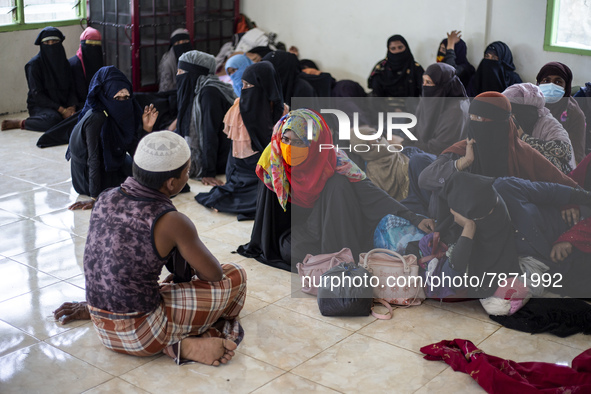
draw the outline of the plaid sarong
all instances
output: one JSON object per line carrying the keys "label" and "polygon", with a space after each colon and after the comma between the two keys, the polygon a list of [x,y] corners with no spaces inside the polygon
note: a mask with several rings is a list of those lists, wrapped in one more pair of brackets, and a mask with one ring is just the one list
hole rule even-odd
{"label": "plaid sarong", "polygon": [[243,340],[244,332],[237,319],[244,305],[246,294],[246,271],[237,264],[222,264],[224,276],[220,282],[210,282],[199,280],[174,284],[162,284],[160,290],[162,301],[155,311],[148,313],[114,313],[88,306],[91,318],[102,342],[106,347],[116,352],[138,356],[149,356],[162,352],[173,358],[178,364],[180,354],[178,344],[182,339],[190,336],[213,337],[220,337],[231,340],[238,344]]}

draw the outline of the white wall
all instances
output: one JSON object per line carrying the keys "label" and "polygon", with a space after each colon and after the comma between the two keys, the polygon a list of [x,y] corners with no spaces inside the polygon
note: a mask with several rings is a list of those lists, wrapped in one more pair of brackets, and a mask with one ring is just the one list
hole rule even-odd
{"label": "white wall", "polygon": [[[35,55],[39,52],[39,47],[33,44],[41,29],[30,30],[11,32],[4,32],[0,33],[0,87],[2,87],[2,92],[0,95],[0,114],[19,112],[26,110],[26,102],[28,89],[24,69],[25,64]],[[69,58],[74,55],[80,43],[79,38],[83,30],[80,26],[58,27],[66,37],[64,44],[66,54]]]}
{"label": "white wall", "polygon": [[499,40],[507,43],[511,48],[517,70],[524,81],[535,82],[535,78],[540,68],[549,61],[559,61],[569,66],[573,73],[573,85],[582,85],[586,82],[591,81],[591,56],[587,56],[545,51],[543,49],[546,12],[546,1],[534,0],[492,0],[492,22],[490,28],[490,35],[491,41]]}
{"label": "white wall", "polygon": [[[546,2],[541,0],[372,0],[363,2],[358,0],[241,0],[241,10],[264,30],[278,33],[279,41],[299,47],[301,58],[309,58],[338,79],[353,79],[365,87],[372,67],[386,55],[386,39],[393,34],[402,34],[407,40],[416,59],[425,68],[435,61],[437,47],[446,32],[454,29],[461,30],[468,47],[468,57],[474,66],[478,65],[487,43],[498,40],[506,42],[512,50],[517,70],[525,81],[534,81],[539,68],[548,61],[561,61],[572,69],[574,76],[573,85],[581,85],[591,79],[591,57],[543,51],[545,24]],[[0,99],[0,114],[26,110],[27,88],[23,65],[39,51],[33,43],[40,29],[24,31],[0,33],[0,85],[3,89]],[[73,56],[79,44],[78,38],[82,30],[78,25],[60,28],[67,38],[64,44],[67,56]]]}
{"label": "white wall", "polygon": [[468,46],[468,59],[477,68],[487,43],[499,40],[507,43],[512,50],[517,70],[524,81],[535,81],[535,77],[541,66],[550,61],[561,61],[572,69],[574,76],[573,85],[581,85],[591,79],[591,57],[543,51],[545,24],[546,0],[375,0],[363,2],[356,0],[300,0],[296,1],[274,0],[241,0],[241,11],[257,24],[261,29],[278,33],[278,39],[288,46],[295,45],[300,49],[300,58],[309,58],[317,62],[320,68],[331,73],[336,79],[352,79],[367,87],[367,78],[375,63],[386,56],[386,40],[393,34],[401,34],[406,38],[417,61],[425,68],[434,62],[439,42],[446,37],[445,32],[455,29],[462,31],[462,35]]}

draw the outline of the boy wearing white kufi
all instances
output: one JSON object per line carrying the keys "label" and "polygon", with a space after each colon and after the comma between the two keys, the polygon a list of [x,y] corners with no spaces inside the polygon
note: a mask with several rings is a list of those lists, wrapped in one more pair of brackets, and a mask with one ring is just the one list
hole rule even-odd
{"label": "boy wearing white kufi", "polygon": [[[133,174],[120,187],[105,191],[99,196],[92,212],[84,257],[84,268],[86,280],[86,302],[64,304],[53,313],[64,324],[72,320],[91,318],[104,345],[116,352],[139,356],[149,356],[162,352],[171,357],[179,364],[185,361],[194,361],[212,365],[225,364],[231,359],[244,334],[237,318],[244,304],[246,293],[246,274],[243,268],[234,264],[221,265],[200,240],[194,225],[188,217],[177,211],[170,199],[180,191],[187,182],[190,163],[190,150],[184,139],[171,131],[152,132],[141,140],[134,155]],[[173,273],[161,285],[158,278],[164,265]]]}

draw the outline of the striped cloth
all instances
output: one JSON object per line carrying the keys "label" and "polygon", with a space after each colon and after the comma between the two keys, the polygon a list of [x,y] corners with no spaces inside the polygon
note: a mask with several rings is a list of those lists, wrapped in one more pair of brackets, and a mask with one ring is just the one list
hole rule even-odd
{"label": "striped cloth", "polygon": [[237,264],[222,264],[224,276],[220,282],[210,282],[199,280],[175,284],[162,284],[160,290],[162,301],[155,311],[148,313],[114,313],[87,305],[90,315],[102,343],[108,348],[116,352],[137,356],[150,356],[161,352],[173,358],[177,364],[181,364],[179,346],[180,341],[188,336],[219,337],[232,340],[238,345],[244,337],[244,332],[237,319],[244,305],[246,294],[246,271]]}

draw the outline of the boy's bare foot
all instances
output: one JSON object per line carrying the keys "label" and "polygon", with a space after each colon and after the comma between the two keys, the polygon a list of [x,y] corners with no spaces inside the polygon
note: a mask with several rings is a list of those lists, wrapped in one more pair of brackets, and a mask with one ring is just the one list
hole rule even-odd
{"label": "boy's bare foot", "polygon": [[21,124],[21,120],[7,119],[8,120],[3,120],[1,124],[1,130],[7,130],[20,128]]}
{"label": "boy's bare foot", "polygon": [[182,340],[180,358],[194,361],[208,365],[218,366],[229,362],[235,354],[234,351],[238,346],[231,340],[219,338],[210,338],[188,337]]}

